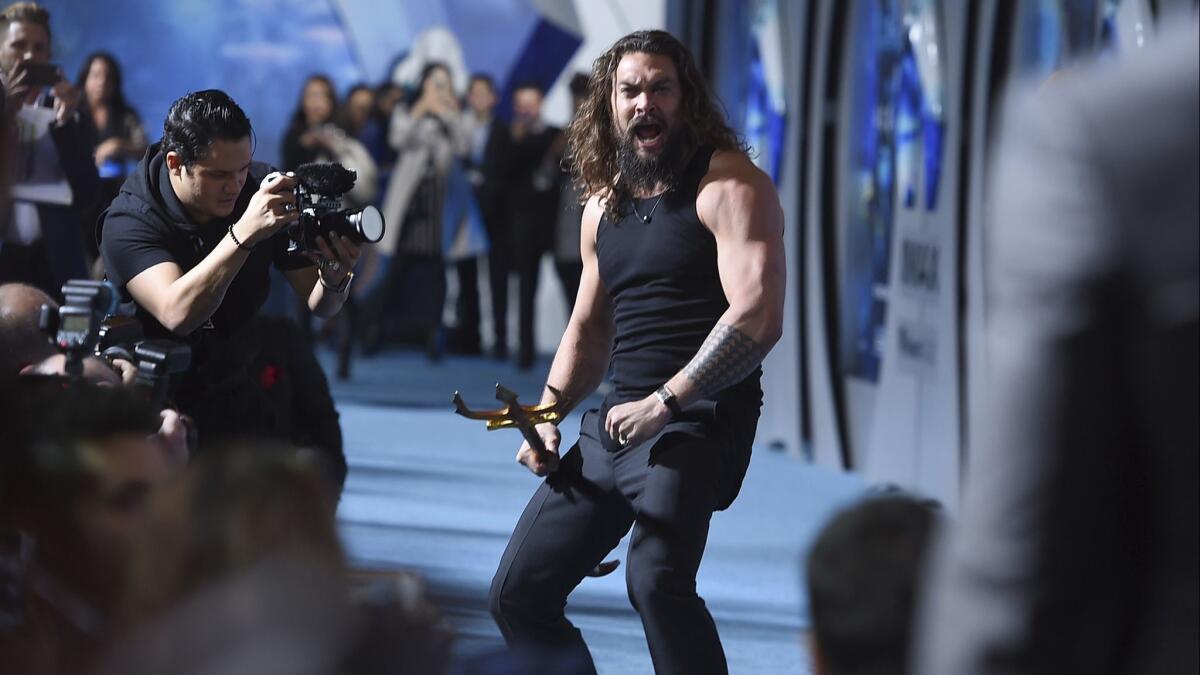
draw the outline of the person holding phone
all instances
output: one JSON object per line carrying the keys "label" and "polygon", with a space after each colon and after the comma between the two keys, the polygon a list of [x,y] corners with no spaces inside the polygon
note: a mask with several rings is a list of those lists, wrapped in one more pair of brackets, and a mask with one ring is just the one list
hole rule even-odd
{"label": "person holding phone", "polygon": [[0,282],[19,281],[34,284],[54,296],[68,279],[88,276],[81,214],[98,195],[99,177],[91,156],[91,133],[78,114],[79,92],[64,78],[60,68],[50,63],[51,37],[49,12],[34,2],[17,2],[0,12],[0,73],[4,87],[4,128],[12,147],[8,159],[11,212],[1,219],[7,224],[0,230]]}

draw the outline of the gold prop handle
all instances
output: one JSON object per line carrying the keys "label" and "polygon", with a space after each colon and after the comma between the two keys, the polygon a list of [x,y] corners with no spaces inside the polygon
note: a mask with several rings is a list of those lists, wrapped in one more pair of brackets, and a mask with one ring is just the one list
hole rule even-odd
{"label": "gold prop handle", "polygon": [[563,417],[560,408],[559,391],[549,388],[554,398],[552,402],[531,406],[520,406],[517,394],[497,383],[496,388],[496,398],[507,404],[504,408],[489,410],[473,410],[466,405],[459,392],[455,392],[453,399],[457,414],[469,419],[485,421],[487,430],[491,431],[499,429],[516,428],[520,430],[528,443],[540,455],[546,452],[544,443],[534,427],[543,423],[559,423]]}

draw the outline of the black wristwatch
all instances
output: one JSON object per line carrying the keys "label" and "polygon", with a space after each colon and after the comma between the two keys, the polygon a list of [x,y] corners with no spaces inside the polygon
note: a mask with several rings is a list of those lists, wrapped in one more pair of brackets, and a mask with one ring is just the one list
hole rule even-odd
{"label": "black wristwatch", "polygon": [[677,417],[682,414],[682,410],[674,393],[670,390],[665,383],[654,392],[660,401],[667,407],[673,417]]}

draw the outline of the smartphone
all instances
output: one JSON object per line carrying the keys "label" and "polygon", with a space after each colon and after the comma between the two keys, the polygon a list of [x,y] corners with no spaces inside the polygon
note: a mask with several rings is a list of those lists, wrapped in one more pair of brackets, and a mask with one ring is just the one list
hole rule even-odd
{"label": "smartphone", "polygon": [[20,66],[25,70],[26,74],[24,82],[28,85],[34,87],[52,86],[63,79],[60,67],[55,64],[39,64],[27,62]]}

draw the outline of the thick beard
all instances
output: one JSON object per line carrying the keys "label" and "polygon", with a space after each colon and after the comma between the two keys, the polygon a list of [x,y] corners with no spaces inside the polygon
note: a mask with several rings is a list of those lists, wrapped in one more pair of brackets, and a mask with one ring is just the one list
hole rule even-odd
{"label": "thick beard", "polygon": [[675,186],[681,169],[682,157],[682,145],[679,134],[673,128],[669,133],[662,151],[659,155],[642,156],[637,151],[636,138],[632,125],[627,133],[619,135],[617,160],[621,186],[631,193],[646,193],[653,192],[659,184],[664,185],[669,189]]}

